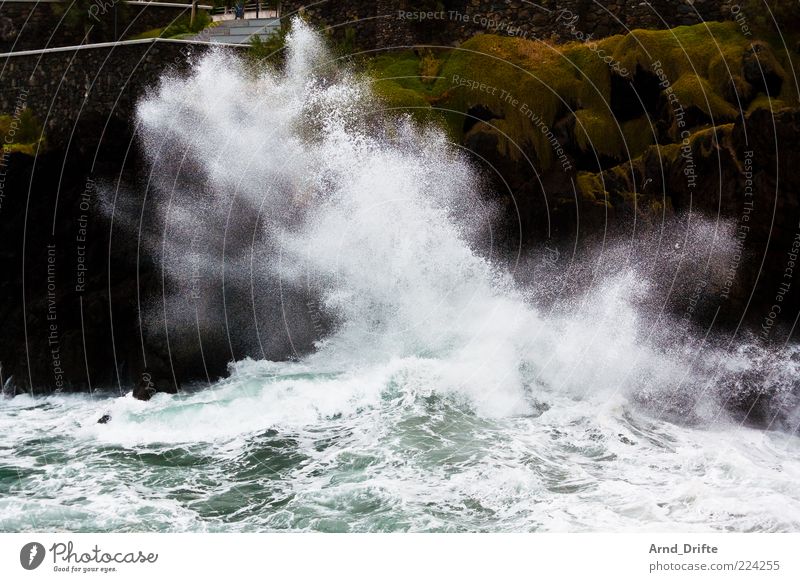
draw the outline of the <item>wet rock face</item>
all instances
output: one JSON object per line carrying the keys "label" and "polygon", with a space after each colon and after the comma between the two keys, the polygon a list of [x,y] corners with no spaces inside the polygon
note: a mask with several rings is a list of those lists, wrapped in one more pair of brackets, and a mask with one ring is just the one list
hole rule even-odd
{"label": "wet rock face", "polygon": [[743,58],[743,71],[745,80],[755,88],[756,92],[762,92],[771,97],[778,97],[782,90],[785,73],[767,44],[761,41],[755,41]]}
{"label": "wet rock face", "polygon": [[657,115],[661,98],[661,89],[658,78],[650,72],[638,66],[633,74],[629,79],[611,71],[611,80],[610,99],[609,106],[612,113],[617,120],[621,122],[629,121],[645,115]]}
{"label": "wet rock face", "polygon": [[[67,153],[54,148],[35,159],[18,153],[8,157],[0,213],[0,318],[4,335],[0,347],[0,383],[6,396],[27,392],[43,394],[77,391],[133,392],[135,397],[146,401],[158,392],[174,392],[192,385],[204,386],[226,375],[228,363],[248,357],[281,360],[293,356],[292,348],[307,349],[315,338],[303,333],[302,326],[309,318],[308,309],[275,289],[263,289],[263,297],[272,304],[256,303],[235,284],[221,275],[202,282],[201,322],[195,318],[196,306],[189,294],[164,304],[175,282],[165,277],[153,247],[159,248],[164,225],[142,209],[150,170],[136,146],[128,150],[132,138],[129,127],[114,125],[106,129],[107,140],[92,150]],[[261,338],[254,337],[254,312],[267,314],[285,308],[287,320],[295,323],[290,343],[284,326],[270,326],[260,320]],[[101,127],[83,127],[87,135],[101,135]],[[95,152],[98,160],[92,172],[89,165]]]}
{"label": "wet rock face", "polygon": [[[793,314],[800,310],[800,289],[790,286],[787,293],[782,292],[781,282],[793,277],[792,254],[797,248],[796,240],[800,234],[800,201],[795,194],[800,187],[797,171],[800,156],[795,148],[775,144],[790,144],[800,129],[800,109],[784,109],[773,113],[759,109],[734,123],[700,133],[685,146],[677,149],[651,148],[640,158],[603,172],[605,187],[611,194],[612,216],[617,220],[634,216],[634,205],[647,208],[665,195],[670,215],[693,213],[733,225],[736,248],[730,251],[728,259],[731,278],[727,289],[720,290],[715,303],[721,308],[716,320],[717,325],[737,325],[742,321],[759,333],[773,306],[779,304],[780,313]],[[770,325],[764,340],[783,341],[788,330],[778,331]],[[635,199],[614,194],[635,191],[639,194]],[[687,169],[690,163],[696,180],[687,180]],[[593,206],[584,204],[580,210],[591,214]],[[787,315],[783,323],[790,327],[793,316]]]}
{"label": "wet rock face", "polygon": [[[136,162],[130,157],[126,165],[122,160],[130,134],[125,126],[111,125],[106,133],[107,140],[96,150],[98,162],[92,173],[87,156],[79,149],[68,154],[54,146],[35,160],[19,153],[7,158],[0,223],[0,269],[5,273],[0,283],[0,316],[5,334],[0,349],[4,380],[11,391],[44,393],[95,390],[129,391],[137,378],[141,362],[137,304],[137,275],[144,285],[158,274],[145,261],[136,265],[136,237],[116,235],[104,215],[99,194],[104,180],[135,174]],[[87,135],[100,135],[102,127],[81,126]]]}
{"label": "wet rock face", "polygon": [[5,16],[0,16],[0,42],[4,43],[9,42],[15,38],[17,34],[16,27],[11,19]]}
{"label": "wet rock face", "polygon": [[[225,374],[232,353],[224,334],[204,338],[205,358],[196,344],[182,344],[176,336],[170,346],[164,332],[150,333],[141,326],[143,310],[163,293],[161,271],[147,253],[141,253],[139,233],[122,220],[130,217],[106,209],[103,193],[111,191],[113,203],[120,211],[125,203],[140,203],[145,197],[139,179],[149,173],[140,157],[130,120],[137,98],[167,66],[178,72],[186,66],[190,55],[200,53],[204,48],[166,42],[149,45],[87,49],[78,56],[70,52],[16,56],[7,59],[0,82],[0,113],[12,112],[22,98],[37,120],[47,119],[46,146],[37,159],[15,153],[3,158],[0,179],[0,258],[0,318],[6,338],[0,344],[0,381],[6,392],[110,390],[125,393],[133,390],[143,399],[156,391],[175,391],[186,382],[213,380]],[[99,70],[102,74],[88,91],[87,79],[93,79]]]}
{"label": "wet rock face", "polygon": [[[2,210],[0,214],[0,267],[4,274],[0,288],[0,319],[3,323],[4,339],[0,344],[0,359],[3,363],[4,376],[14,390],[25,392],[35,388],[45,393],[60,390],[83,389],[89,386],[82,346],[81,321],[94,323],[86,337],[86,346],[92,349],[91,366],[96,360],[106,363],[98,366],[92,376],[93,384],[112,385],[113,373],[112,339],[102,324],[108,319],[107,286],[103,280],[104,237],[95,220],[83,229],[86,248],[81,251],[82,264],[90,268],[84,277],[98,283],[82,294],[75,291],[78,254],[78,224],[80,199],[86,182],[68,166],[64,172],[62,187],[59,192],[58,181],[64,161],[57,156],[41,155],[36,162],[24,155],[12,155],[8,160]],[[53,223],[55,191],[60,193],[60,219]]]}

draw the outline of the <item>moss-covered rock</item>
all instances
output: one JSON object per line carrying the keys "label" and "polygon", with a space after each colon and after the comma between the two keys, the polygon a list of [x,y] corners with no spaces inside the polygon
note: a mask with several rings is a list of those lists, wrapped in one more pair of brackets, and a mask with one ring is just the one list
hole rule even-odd
{"label": "moss-covered rock", "polygon": [[[797,52],[786,50],[781,39],[754,40],[744,35],[736,23],[710,23],[659,31],[637,30],[590,44],[557,44],[488,35],[476,36],[456,48],[431,53],[410,51],[383,55],[369,63],[377,91],[394,109],[428,113],[427,119],[436,119],[497,176],[497,198],[506,210],[506,223],[497,229],[501,244],[526,246],[552,240],[585,241],[612,233],[631,235],[698,213],[716,218],[721,229],[747,221],[749,235],[741,240],[743,258],[725,292],[725,304],[716,321],[739,321],[742,313],[754,314],[774,300],[775,290],[759,274],[762,268],[776,274],[784,268],[786,249],[792,248],[800,213],[798,172],[800,149],[790,147],[800,130],[800,101],[792,71],[800,70]],[[746,173],[753,173],[752,184],[746,187]],[[792,299],[800,310],[800,295]]]}
{"label": "moss-covered rock", "polygon": [[524,150],[531,149],[541,171],[547,171],[555,161],[553,137],[556,128],[566,128],[557,141],[575,158],[585,157],[589,165],[607,166],[641,155],[650,144],[680,141],[685,130],[692,132],[732,121],[743,112],[798,104],[794,83],[784,82],[793,55],[775,50],[766,41],[751,42],[734,23],[710,23],[658,31],[640,30],[590,43],[555,44],[510,37],[478,35],[454,49],[437,52],[406,51],[381,55],[369,64],[377,92],[391,108],[408,109],[421,118],[420,110],[439,111],[439,118],[455,140],[461,141],[479,120],[494,125],[508,143],[498,145],[504,154],[519,159]]}

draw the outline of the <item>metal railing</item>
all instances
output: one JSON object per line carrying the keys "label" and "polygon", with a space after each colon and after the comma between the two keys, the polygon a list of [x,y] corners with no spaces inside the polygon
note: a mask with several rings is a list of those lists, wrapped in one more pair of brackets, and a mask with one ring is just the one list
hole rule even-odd
{"label": "metal railing", "polygon": [[3,53],[0,53],[0,59],[14,58],[63,52],[82,51],[121,47],[135,45],[140,45],[162,43],[167,43],[193,45],[222,46],[237,48],[248,48],[247,44],[223,43],[213,43],[205,41],[190,39],[170,39],[157,37],[148,39],[126,40],[59,47],[40,49],[36,49]]}
{"label": "metal railing", "polygon": [[[260,1],[262,2],[256,2],[244,3],[243,7],[245,14],[255,12],[257,18],[262,16],[268,18],[272,17],[279,18],[280,14],[280,2]],[[209,12],[213,15],[233,14],[235,5],[240,4],[234,0],[231,7],[227,7],[223,6],[215,7]]]}

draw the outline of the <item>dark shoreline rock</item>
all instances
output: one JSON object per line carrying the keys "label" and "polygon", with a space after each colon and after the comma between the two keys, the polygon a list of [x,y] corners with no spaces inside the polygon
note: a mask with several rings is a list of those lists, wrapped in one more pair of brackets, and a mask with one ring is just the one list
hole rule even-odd
{"label": "dark shoreline rock", "polygon": [[[117,389],[121,394],[133,390],[141,399],[155,391],[175,392],[181,383],[207,378],[188,372],[189,366],[182,365],[174,375],[168,362],[159,357],[159,344],[140,331],[139,303],[156,296],[160,287],[160,271],[148,256],[137,257],[137,236],[111,221],[104,209],[100,189],[119,178],[134,182],[143,169],[136,154],[123,165],[118,155],[104,158],[90,174],[84,155],[79,150],[64,163],[63,152],[54,149],[34,159],[17,153],[9,157],[4,202],[0,216],[0,269],[5,274],[0,281],[0,318],[5,334],[0,346],[0,357],[6,382],[11,377],[15,392],[43,393]],[[205,367],[194,361],[200,371],[207,368],[214,379],[225,374],[228,360],[224,351],[209,343]],[[59,200],[54,233],[52,229],[56,194]],[[119,143],[108,146],[114,152],[126,151]],[[126,130],[115,135],[130,135]],[[145,364],[143,349],[149,361]]]}

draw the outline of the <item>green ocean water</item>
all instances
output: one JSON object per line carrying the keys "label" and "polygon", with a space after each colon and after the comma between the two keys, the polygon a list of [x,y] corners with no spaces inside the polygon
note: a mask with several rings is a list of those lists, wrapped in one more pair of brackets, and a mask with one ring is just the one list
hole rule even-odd
{"label": "green ocean water", "polygon": [[[366,375],[277,373],[256,363],[213,389],[177,396],[161,395],[148,404],[125,397],[56,396],[37,398],[22,396],[0,401],[0,430],[14,438],[0,446],[0,531],[310,531],[333,532],[445,531],[796,531],[800,524],[798,438],[775,432],[764,432],[723,423],[714,427],[686,428],[646,416],[621,399],[575,400],[551,396],[548,404],[522,417],[484,418],[461,399],[408,379],[425,363],[412,358]],[[108,425],[95,423],[104,412],[113,415]]]}

